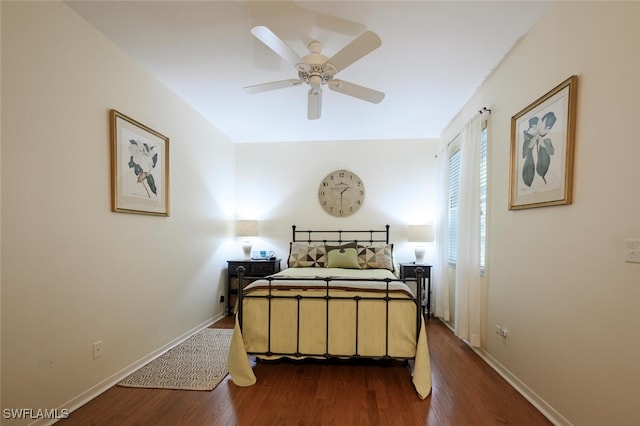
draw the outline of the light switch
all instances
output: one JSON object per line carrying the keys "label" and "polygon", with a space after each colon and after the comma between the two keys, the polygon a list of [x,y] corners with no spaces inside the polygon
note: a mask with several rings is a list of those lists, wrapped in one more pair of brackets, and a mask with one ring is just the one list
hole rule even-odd
{"label": "light switch", "polygon": [[640,263],[640,239],[625,239],[625,262],[630,263]]}

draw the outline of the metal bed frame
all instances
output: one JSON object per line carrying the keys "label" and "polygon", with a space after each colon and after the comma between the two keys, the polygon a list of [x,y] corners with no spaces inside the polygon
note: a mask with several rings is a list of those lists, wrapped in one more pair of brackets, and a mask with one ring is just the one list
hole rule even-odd
{"label": "metal bed frame", "polygon": [[[335,296],[330,294],[330,283],[334,278],[291,278],[255,277],[245,276],[245,269],[242,265],[237,270],[240,290],[244,288],[243,280],[247,279],[252,281],[257,279],[264,280],[268,282],[266,295],[243,294],[243,290],[238,292],[238,321],[241,331],[243,326],[243,298],[268,299],[268,328],[267,351],[263,352],[246,352],[250,355],[307,357],[340,358],[411,359],[414,357],[398,357],[389,355],[389,303],[414,303],[416,307],[416,344],[422,324],[422,291],[424,284],[424,277],[422,268],[416,268],[416,278],[375,280],[363,278],[340,278],[339,281],[377,281],[386,283],[386,289],[383,297],[369,297],[360,295],[350,296]],[[364,300],[376,300],[385,302],[385,354],[363,356],[358,353],[359,319],[359,303]],[[330,300],[353,300],[355,304],[355,353],[350,355],[329,353],[329,325],[330,319],[329,310]],[[296,351],[292,353],[275,352],[271,350],[271,321],[272,303],[273,299],[293,299],[297,300],[296,343]],[[301,300],[325,300],[326,319],[325,328],[325,353],[304,353],[300,351],[300,308]],[[325,243],[367,243],[371,245],[375,243],[389,243],[389,224],[383,230],[347,231],[339,230],[333,231],[299,230],[293,224],[293,242]],[[323,295],[290,295],[274,292],[273,281],[283,282],[288,280],[321,281],[325,282]],[[416,298],[395,297],[389,286],[391,282],[416,282]]]}

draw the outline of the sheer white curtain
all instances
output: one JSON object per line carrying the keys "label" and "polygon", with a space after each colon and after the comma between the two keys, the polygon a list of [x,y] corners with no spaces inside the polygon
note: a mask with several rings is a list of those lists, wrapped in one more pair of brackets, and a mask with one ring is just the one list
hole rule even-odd
{"label": "sheer white curtain", "polygon": [[439,182],[436,193],[438,209],[436,222],[435,243],[436,249],[433,275],[434,279],[433,287],[435,306],[435,316],[447,321],[451,320],[449,295],[450,291],[448,256],[448,206],[449,202],[448,197],[448,177],[449,171],[447,146],[445,145],[440,151],[437,156],[437,181]]}
{"label": "sheer white curtain", "polygon": [[466,123],[463,131],[460,152],[461,169],[460,174],[460,188],[458,210],[458,229],[457,256],[455,280],[455,318],[454,331],[459,338],[467,340],[471,346],[480,347],[481,298],[480,237],[480,154],[482,117],[478,115]]}

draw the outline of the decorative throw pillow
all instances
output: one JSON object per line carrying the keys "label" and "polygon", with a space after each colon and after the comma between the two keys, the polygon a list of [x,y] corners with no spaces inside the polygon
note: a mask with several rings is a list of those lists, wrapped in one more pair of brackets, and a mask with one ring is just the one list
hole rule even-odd
{"label": "decorative throw pillow", "polygon": [[326,267],[331,268],[337,268],[360,269],[360,265],[358,261],[357,250],[354,248],[339,248],[328,251],[327,256],[327,262]]}
{"label": "decorative throw pillow", "polygon": [[388,244],[381,246],[358,246],[358,260],[361,268],[376,269],[387,269],[393,272],[394,271],[393,250],[393,244]]}
{"label": "decorative throw pillow", "polygon": [[357,244],[354,240],[354,242],[346,243],[338,245],[329,245],[325,244],[326,249],[327,253],[332,250],[337,249],[341,249],[352,248],[357,249]]}
{"label": "decorative throw pillow", "polygon": [[326,250],[324,244],[312,244],[300,242],[290,242],[290,252],[288,260],[288,267],[294,268],[299,267],[325,267],[327,259],[326,254]]}

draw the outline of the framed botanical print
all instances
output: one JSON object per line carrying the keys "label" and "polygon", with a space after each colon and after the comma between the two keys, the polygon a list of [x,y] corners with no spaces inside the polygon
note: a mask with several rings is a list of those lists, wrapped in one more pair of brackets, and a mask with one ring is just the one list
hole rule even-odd
{"label": "framed botanical print", "polygon": [[110,112],[111,144],[111,210],[117,212],[163,216],[169,216],[169,138],[113,109]]}
{"label": "framed botanical print", "polygon": [[577,75],[569,78],[513,116],[511,120],[511,149],[509,209],[514,210],[572,203],[573,169],[576,108]]}

